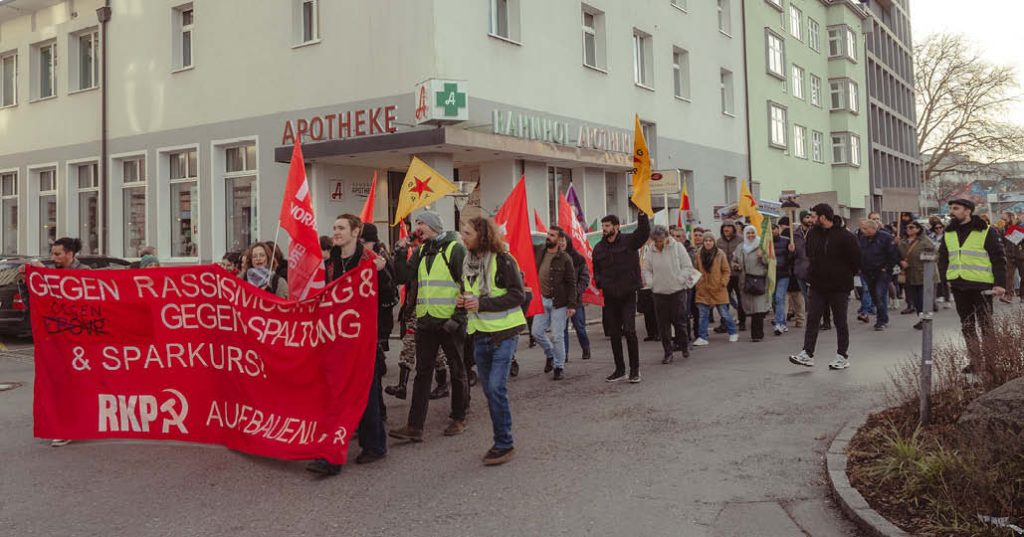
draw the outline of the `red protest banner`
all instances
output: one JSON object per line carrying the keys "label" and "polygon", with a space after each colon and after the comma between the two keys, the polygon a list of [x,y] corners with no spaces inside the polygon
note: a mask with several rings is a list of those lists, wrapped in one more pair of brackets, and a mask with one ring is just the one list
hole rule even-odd
{"label": "red protest banner", "polygon": [[312,298],[298,302],[286,301],[254,287],[215,265],[111,271],[29,269],[26,275],[35,345],[36,369],[34,411],[34,436],[77,440],[110,438],[161,439],[217,444],[256,455],[285,459],[324,458],[335,464],[344,464],[348,446],[366,406],[376,355],[377,273],[369,258]]}
{"label": "red protest banner", "polygon": [[593,251],[586,237],[585,232],[579,220],[576,208],[569,203],[565,194],[560,194],[559,205],[559,225],[569,234],[574,249],[582,255],[586,261],[590,277],[590,281],[582,297],[582,301],[586,304],[604,306],[604,298],[602,292],[597,288],[594,279],[593,260]]}

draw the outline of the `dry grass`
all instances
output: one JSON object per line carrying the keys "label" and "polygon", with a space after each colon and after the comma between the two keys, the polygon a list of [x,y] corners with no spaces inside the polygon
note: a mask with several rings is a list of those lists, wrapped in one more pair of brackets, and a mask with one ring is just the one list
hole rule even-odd
{"label": "dry grass", "polygon": [[994,319],[994,335],[985,342],[981,357],[975,361],[976,374],[968,377],[960,371],[967,363],[967,353],[961,340],[937,341],[933,351],[934,368],[931,422],[926,428],[918,428],[919,357],[909,358],[894,370],[887,395],[893,407],[872,416],[851,442],[848,474],[852,483],[876,509],[905,529],[921,535],[1005,536],[1014,534],[1011,530],[980,522],[977,514],[1009,518],[1009,522],[1024,527],[1024,433],[1007,431],[966,431],[956,427],[956,421],[970,402],[982,394],[1024,374],[1024,332],[1018,317],[1007,313]]}

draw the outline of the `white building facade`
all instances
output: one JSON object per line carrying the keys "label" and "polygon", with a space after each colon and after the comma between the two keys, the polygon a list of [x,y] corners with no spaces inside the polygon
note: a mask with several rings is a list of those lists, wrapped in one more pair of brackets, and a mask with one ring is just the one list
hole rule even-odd
{"label": "white building facade", "polygon": [[[193,0],[109,0],[109,20],[100,0],[9,0],[0,3],[0,240],[4,254],[41,254],[57,236],[81,237],[87,252],[134,258],[143,245],[154,245],[166,263],[211,261],[254,241],[273,239],[294,136],[301,135],[320,231],[327,235],[336,214],[360,211],[375,171],[380,177],[374,216],[382,229],[394,212],[398,186],[413,154],[460,184],[467,198],[446,198],[437,207],[451,228],[460,209],[495,213],[521,175],[526,178],[530,208],[547,221],[555,220],[557,193],[574,184],[589,222],[611,212],[632,221],[628,207],[634,113],[643,121],[657,170],[677,170],[687,183],[695,222],[713,226],[712,207],[731,201],[738,180],[748,176],[742,33],[739,0],[595,0],[405,0],[393,2],[314,0]],[[654,206],[678,207],[679,193],[655,197]]]}

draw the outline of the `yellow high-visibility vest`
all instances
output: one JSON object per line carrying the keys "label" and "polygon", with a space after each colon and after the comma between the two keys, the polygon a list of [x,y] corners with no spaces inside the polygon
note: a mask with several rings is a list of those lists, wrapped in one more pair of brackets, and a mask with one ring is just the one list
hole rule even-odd
{"label": "yellow high-visibility vest", "polygon": [[[456,299],[459,293],[459,287],[453,278],[446,260],[451,258],[451,254],[457,242],[453,241],[446,246],[443,257],[440,251],[435,257],[431,266],[428,271],[426,260],[420,257],[417,274],[418,289],[415,313],[416,317],[423,317],[428,316],[439,319],[449,319],[454,315],[456,307]],[[420,247],[420,254],[422,257],[423,247]]]}
{"label": "yellow high-visibility vest", "polygon": [[994,284],[995,280],[990,257],[984,246],[986,238],[989,232],[989,226],[982,230],[972,231],[962,245],[959,244],[958,234],[954,231],[946,231],[945,236],[945,242],[949,255],[949,264],[947,268],[946,277],[948,281],[962,279],[967,281],[988,284]]}
{"label": "yellow high-visibility vest", "polygon": [[[478,331],[486,333],[493,333],[525,325],[526,320],[521,307],[517,306],[504,311],[478,312],[468,312],[467,333],[472,334]],[[490,298],[498,298],[507,295],[507,289],[498,288],[496,284],[497,264],[496,254],[489,271],[490,285]],[[481,277],[479,277],[471,284],[467,278],[463,275],[464,289],[480,297]]]}

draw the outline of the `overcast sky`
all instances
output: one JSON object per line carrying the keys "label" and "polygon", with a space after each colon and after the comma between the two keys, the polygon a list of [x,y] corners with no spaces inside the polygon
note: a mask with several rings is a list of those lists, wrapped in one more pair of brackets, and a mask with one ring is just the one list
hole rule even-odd
{"label": "overcast sky", "polygon": [[[992,63],[1015,66],[1018,81],[1024,83],[1024,31],[1021,26],[1024,15],[1024,0],[933,0],[911,0],[911,24],[915,42],[930,34],[938,32],[948,32],[964,34],[977,46],[983,56]],[[1011,120],[1024,126],[1024,98],[1011,111]],[[1023,93],[1024,89],[1018,88],[1017,93]]]}

